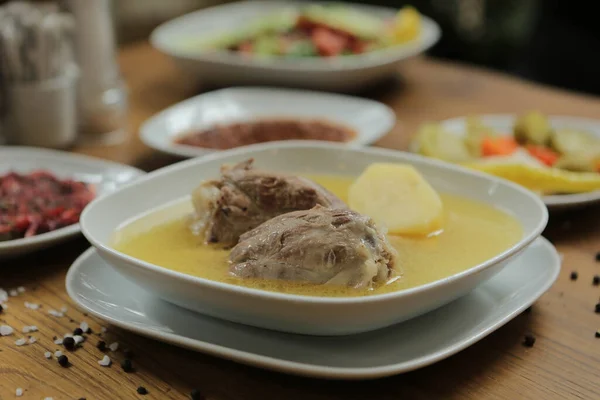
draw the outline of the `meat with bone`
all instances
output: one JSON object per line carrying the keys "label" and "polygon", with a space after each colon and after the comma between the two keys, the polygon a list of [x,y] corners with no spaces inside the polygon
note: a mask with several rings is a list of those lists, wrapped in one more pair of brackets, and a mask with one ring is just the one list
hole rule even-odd
{"label": "meat with bone", "polygon": [[309,282],[317,284],[333,284],[361,288],[386,281],[395,274],[394,266],[397,253],[370,218],[346,209],[330,209],[318,206],[312,209],[287,213],[271,219],[241,236],[239,242],[230,253],[230,272],[235,276],[243,278],[257,278]]}
{"label": "meat with bone", "polygon": [[194,233],[203,236],[206,243],[217,243],[226,247],[235,246],[240,235],[258,226],[262,223],[276,216],[293,211],[309,209],[317,205],[334,208],[347,208],[341,200],[321,186],[307,179],[291,175],[262,171],[253,167],[253,159],[249,159],[232,167],[222,166],[220,179],[202,182],[193,192],[192,199],[195,211],[191,227]]}

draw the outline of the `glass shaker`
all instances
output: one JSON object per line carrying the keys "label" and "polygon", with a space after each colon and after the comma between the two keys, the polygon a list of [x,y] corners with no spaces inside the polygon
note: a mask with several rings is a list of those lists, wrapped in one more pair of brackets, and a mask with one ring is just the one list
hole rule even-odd
{"label": "glass shaker", "polygon": [[62,4],[65,9],[72,13],[75,19],[75,31],[73,39],[75,50],[75,55],[80,71],[78,92],[80,140],[82,144],[114,145],[122,142],[127,138],[126,129],[127,95],[125,83],[122,79],[117,61],[115,30],[113,21],[111,0],[63,0]]}

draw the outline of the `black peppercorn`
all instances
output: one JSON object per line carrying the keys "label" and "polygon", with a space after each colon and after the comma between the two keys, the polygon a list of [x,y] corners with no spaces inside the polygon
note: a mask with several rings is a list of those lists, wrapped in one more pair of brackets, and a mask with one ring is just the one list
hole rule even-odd
{"label": "black peppercorn", "polygon": [[573,271],[570,276],[570,278],[573,282],[574,281],[578,279],[578,273],[575,271]]}
{"label": "black peppercorn", "polygon": [[62,343],[67,350],[74,350],[76,344],[74,338],[70,337],[65,337],[67,338],[64,338]]}
{"label": "black peppercorn", "polygon": [[600,303],[599,303],[595,305],[595,313],[600,313]]}
{"label": "black peppercorn", "polygon": [[107,348],[106,346],[106,342],[104,341],[99,341],[96,346],[99,350],[105,352]]}
{"label": "black peppercorn", "polygon": [[600,275],[595,275],[593,278],[593,285],[596,286],[600,285]]}
{"label": "black peppercorn", "polygon": [[60,366],[67,368],[70,364],[69,363],[68,357],[64,355],[60,355],[57,359],[58,362]]}
{"label": "black peppercorn", "polygon": [[598,262],[600,262],[600,252],[598,252],[597,254],[596,252],[595,260]]}
{"label": "black peppercorn", "polygon": [[133,372],[134,370],[132,362],[130,359],[125,359],[121,362],[121,366],[123,370],[124,371],[130,373],[128,372]]}
{"label": "black peppercorn", "polygon": [[137,393],[141,395],[145,395],[148,394],[148,390],[145,387],[141,386],[137,388]]}
{"label": "black peppercorn", "polygon": [[81,336],[83,334],[83,330],[81,328],[77,328],[73,331],[73,335],[76,335]]}
{"label": "black peppercorn", "polygon": [[523,345],[526,347],[533,347],[535,343],[536,339],[532,334],[526,334],[524,338]]}

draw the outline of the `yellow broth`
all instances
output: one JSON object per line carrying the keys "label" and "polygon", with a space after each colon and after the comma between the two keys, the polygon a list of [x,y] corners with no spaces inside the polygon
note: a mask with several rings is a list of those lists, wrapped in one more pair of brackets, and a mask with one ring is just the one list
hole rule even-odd
{"label": "yellow broth", "polygon": [[[195,276],[226,283],[264,290],[305,295],[338,297],[343,296],[359,296],[385,293],[414,287],[445,278],[470,268],[506,250],[522,238],[522,227],[516,219],[503,211],[482,203],[451,195],[442,194],[444,209],[444,227],[442,233],[429,237],[412,237],[388,236],[391,243],[398,251],[397,265],[400,276],[380,286],[362,290],[330,285],[319,285],[285,281],[236,278],[228,274],[228,250],[218,249],[205,244],[189,231],[187,213],[192,210],[188,202],[172,206],[129,223],[118,230],[113,239],[113,248],[131,256],[168,269]],[[352,178],[335,176],[311,176],[310,178],[324,186],[342,199],[346,201],[348,189],[352,182]]]}

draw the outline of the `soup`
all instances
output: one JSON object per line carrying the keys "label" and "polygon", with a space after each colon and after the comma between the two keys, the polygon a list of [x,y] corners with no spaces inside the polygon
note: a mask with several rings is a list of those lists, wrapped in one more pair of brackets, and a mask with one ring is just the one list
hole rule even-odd
{"label": "soup", "polygon": [[[171,270],[211,280],[258,289],[293,294],[336,297],[347,296],[362,296],[386,293],[415,287],[441,279],[469,269],[508,249],[522,238],[522,227],[517,220],[505,212],[485,204],[453,195],[441,194],[444,207],[444,228],[442,232],[428,237],[405,237],[389,235],[388,240],[398,252],[398,265],[400,273],[384,284],[368,289],[356,289],[343,286],[308,284],[286,281],[236,278],[230,275],[228,261],[229,251],[205,245],[189,231],[187,215],[192,209],[188,201],[179,202],[159,211],[142,217],[121,227],[115,234],[113,241],[114,248],[128,255]],[[311,179],[345,200],[353,178],[334,176],[312,176]]]}

